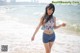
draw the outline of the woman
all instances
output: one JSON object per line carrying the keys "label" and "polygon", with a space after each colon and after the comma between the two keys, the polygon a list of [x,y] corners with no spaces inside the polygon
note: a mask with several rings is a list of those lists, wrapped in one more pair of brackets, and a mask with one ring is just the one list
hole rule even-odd
{"label": "woman", "polygon": [[66,25],[67,24],[63,23],[60,25],[56,26],[56,18],[57,17],[53,16],[53,14],[55,10],[55,6],[54,5],[50,3],[46,8],[45,11],[46,9],[44,16],[42,16],[42,17],[39,24],[36,29],[31,39],[33,41],[35,37],[35,35],[41,26],[43,27],[40,29],[44,30],[43,33],[43,41],[46,52],[46,53],[50,53],[51,51],[52,46],[55,40],[55,34],[54,29],[56,29]]}

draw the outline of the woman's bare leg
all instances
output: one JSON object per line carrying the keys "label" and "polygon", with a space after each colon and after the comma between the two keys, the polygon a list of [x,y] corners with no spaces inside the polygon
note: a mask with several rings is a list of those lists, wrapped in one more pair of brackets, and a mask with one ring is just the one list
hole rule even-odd
{"label": "woman's bare leg", "polygon": [[52,49],[53,42],[49,42],[50,51],[51,53],[51,47]]}
{"label": "woman's bare leg", "polygon": [[46,52],[46,53],[50,53],[50,48],[49,43],[44,43],[45,48]]}

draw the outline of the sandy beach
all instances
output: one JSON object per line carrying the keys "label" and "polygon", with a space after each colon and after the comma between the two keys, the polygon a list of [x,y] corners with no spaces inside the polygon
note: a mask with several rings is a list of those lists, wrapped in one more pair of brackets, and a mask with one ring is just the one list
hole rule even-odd
{"label": "sandy beach", "polygon": [[[32,36],[34,31],[36,27],[35,25],[29,25],[20,23],[13,20],[3,20],[5,21],[0,21],[0,46],[3,45],[8,45],[8,51],[4,53],[44,53],[45,53],[45,49],[42,41],[42,32],[44,32],[40,29],[36,35],[35,39],[32,43],[31,39],[31,35]],[[76,34],[72,33],[68,33],[65,31],[61,29],[56,29],[58,30],[55,30],[56,35],[56,39],[52,48],[52,49],[51,53],[79,53],[80,51],[80,36]],[[5,52],[2,52],[0,49],[0,53],[3,53]],[[1,46],[0,48],[1,50]]]}

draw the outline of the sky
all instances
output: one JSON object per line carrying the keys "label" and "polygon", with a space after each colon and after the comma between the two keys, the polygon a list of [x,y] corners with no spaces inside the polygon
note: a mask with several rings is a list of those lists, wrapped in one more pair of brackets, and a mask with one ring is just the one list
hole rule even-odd
{"label": "sky", "polygon": [[[80,1],[80,0],[35,0],[36,1],[40,3],[49,3],[53,1]],[[18,2],[29,2],[34,1],[34,0],[15,0]],[[10,2],[10,0],[7,0],[7,2]]]}

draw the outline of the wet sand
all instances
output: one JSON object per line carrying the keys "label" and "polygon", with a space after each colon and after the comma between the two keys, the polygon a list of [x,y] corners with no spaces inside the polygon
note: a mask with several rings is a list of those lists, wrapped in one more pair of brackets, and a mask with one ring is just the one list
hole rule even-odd
{"label": "wet sand", "polygon": [[[31,35],[32,36],[34,31],[35,31],[36,26],[34,25],[29,25],[20,23],[15,21],[9,20],[7,21],[1,21],[0,24],[0,46],[3,45],[8,45],[8,51],[5,53],[45,53],[45,49],[42,41],[42,32],[44,32],[40,29],[36,35],[35,39],[32,43],[31,39]],[[72,33],[68,33],[65,31],[61,29],[56,29],[58,30],[55,30],[56,35],[56,39],[52,48],[52,49],[51,53],[79,53],[80,51],[80,36],[76,34]],[[0,49],[0,53],[3,53],[5,52],[2,52]],[[1,50],[1,46],[0,48]]]}

